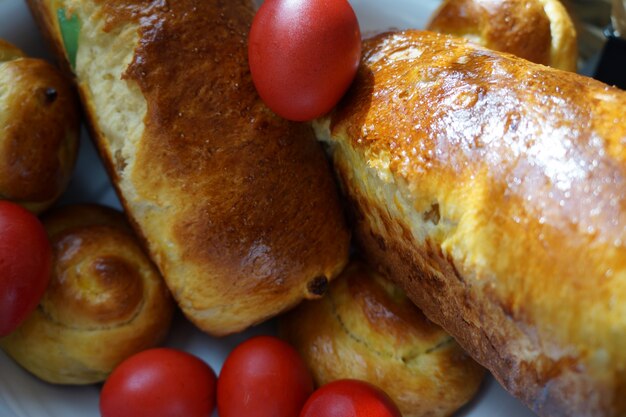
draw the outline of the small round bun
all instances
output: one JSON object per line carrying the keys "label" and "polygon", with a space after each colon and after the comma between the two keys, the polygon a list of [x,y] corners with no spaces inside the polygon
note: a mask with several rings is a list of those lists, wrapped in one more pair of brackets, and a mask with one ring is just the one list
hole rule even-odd
{"label": "small round bun", "polygon": [[112,209],[98,206],[67,206],[54,211],[43,219],[53,247],[53,271],[50,284],[38,308],[16,331],[0,341],[0,346],[15,360],[27,370],[47,382],[65,384],[87,384],[103,381],[117,364],[133,354],[160,344],[168,333],[174,309],[171,297],[156,268],[144,253],[122,214]]}
{"label": "small round bun", "polygon": [[78,102],[70,82],[55,67],[43,60],[25,57],[22,51],[0,39],[0,114],[0,198],[13,201],[36,213],[41,212],[51,206],[66,188],[75,164],[79,140],[80,114]]}
{"label": "small round bun", "polygon": [[575,27],[567,11],[559,0],[445,0],[433,16],[428,26],[428,30],[466,38],[473,42],[493,50],[509,53],[533,62],[564,70],[576,72],[577,66],[577,47]]}
{"label": "small round bun", "polygon": [[414,306],[401,290],[361,263],[355,261],[331,284],[327,296],[320,300],[306,302],[280,318],[280,334],[299,351],[312,371],[316,383],[320,386],[337,379],[350,378],[365,380],[381,388],[396,402],[404,417],[449,416],[474,396],[484,376],[484,370],[466,354],[452,338],[440,328],[428,320],[418,308]]}

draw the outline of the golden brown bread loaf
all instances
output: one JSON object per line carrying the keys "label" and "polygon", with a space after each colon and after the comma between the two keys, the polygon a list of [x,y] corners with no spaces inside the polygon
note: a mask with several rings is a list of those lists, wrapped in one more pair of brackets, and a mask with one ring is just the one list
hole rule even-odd
{"label": "golden brown bread loaf", "polygon": [[160,344],[168,333],[175,305],[156,268],[145,254],[122,213],[100,206],[79,206],[62,207],[45,216],[43,220],[53,247],[53,274],[48,288],[39,306],[20,327],[8,336],[0,340],[0,346],[24,368],[47,382],[63,384],[88,384],[103,381],[119,362],[136,353]]}
{"label": "golden brown bread loaf", "polygon": [[476,394],[484,375],[484,369],[470,358],[446,332],[428,320],[399,288],[359,261],[350,264],[330,286],[324,299],[305,302],[280,318],[280,334],[298,350],[312,372],[316,384],[320,386],[337,379],[350,378],[368,381],[384,390],[398,406],[403,417],[435,417],[451,415]]}
{"label": "golden brown bread loaf", "polygon": [[337,172],[353,209],[357,241],[368,260],[394,279],[430,319],[452,334],[478,362],[488,367],[504,386],[541,416],[626,416],[626,196],[626,93],[585,77],[531,63],[507,54],[500,54],[458,39],[428,32],[408,31],[382,35],[365,43],[362,66],[351,89],[332,116],[316,122],[317,135],[328,143]]}
{"label": "golden brown bread loaf", "polygon": [[50,64],[40,59],[28,58],[16,47],[0,40],[0,199],[11,200],[36,213],[42,212],[54,203],[67,186],[73,170],[77,154],[80,124],[78,101],[71,86],[71,82],[63,77],[59,71]]}
{"label": "golden brown bread loaf", "polygon": [[[75,0],[52,1],[32,0],[29,4],[45,33],[50,37],[60,55],[72,62],[84,106],[89,116],[94,137],[126,211],[186,316],[207,333],[222,335],[242,330],[298,303],[302,298],[316,298],[347,263],[349,239],[331,169],[309,125],[290,123],[271,113],[257,96],[248,70],[246,40],[254,11],[250,0],[206,1],[181,0],[174,2]],[[63,47],[62,34],[77,29],[77,35]]]}
{"label": "golden brown bread loaf", "polygon": [[427,27],[430,30],[465,38],[493,50],[510,53],[533,62],[575,72],[577,68],[577,40],[575,27],[567,11],[559,0],[445,0],[436,11]]}

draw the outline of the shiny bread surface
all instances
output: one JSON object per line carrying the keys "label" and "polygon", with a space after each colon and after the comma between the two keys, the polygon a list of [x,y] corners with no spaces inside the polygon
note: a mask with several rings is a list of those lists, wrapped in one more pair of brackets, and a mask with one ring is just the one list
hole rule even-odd
{"label": "shiny bread surface", "polygon": [[[55,46],[73,68],[90,121],[94,137],[127,212],[185,315],[203,330],[217,336],[240,331],[298,303],[302,298],[316,298],[347,261],[349,236],[330,169],[309,125],[286,122],[268,110],[257,96],[248,70],[246,40],[254,9],[248,0],[204,1],[183,0],[172,2],[65,0],[31,0],[30,6]],[[66,22],[75,18],[80,24],[76,57],[62,40],[64,24],[55,16],[60,9]]]}
{"label": "shiny bread surface", "polygon": [[476,394],[485,374],[484,369],[470,358],[448,333],[426,318],[401,289],[360,261],[352,261],[339,277],[330,284],[327,294],[320,300],[307,301],[279,318],[279,332],[301,355],[313,375],[316,385],[321,386],[335,380],[346,378],[364,380],[384,390],[396,404],[404,417],[449,417]]}
{"label": "shiny bread surface", "polygon": [[50,207],[66,189],[73,171],[77,155],[79,142],[80,114],[79,103],[70,81],[53,65],[43,60],[27,57],[20,49],[0,39],[0,198],[13,201],[36,213],[40,213]]}
{"label": "shiny bread surface", "polygon": [[53,251],[53,267],[49,285],[37,309],[12,333],[0,340],[0,347],[25,369],[45,381],[57,384],[80,385],[102,382],[119,363],[134,354],[162,343],[168,333],[174,310],[173,300],[157,269],[144,252],[122,213],[106,207],[93,205],[77,205],[58,208],[45,214],[43,220]]}
{"label": "shiny bread surface", "polygon": [[319,137],[328,143],[340,179],[352,206],[356,238],[367,259],[393,278],[430,319],[449,331],[472,356],[488,368],[504,386],[541,416],[618,416],[626,414],[626,221],[626,93],[583,76],[534,64],[453,38],[428,32],[408,31],[381,35],[365,43],[362,65],[354,84],[333,115],[315,123]]}
{"label": "shiny bread surface", "polygon": [[575,72],[577,67],[577,39],[575,27],[566,9],[559,0],[444,0],[430,20],[427,29],[438,32],[466,38],[482,46],[498,51],[510,53],[533,62]]}

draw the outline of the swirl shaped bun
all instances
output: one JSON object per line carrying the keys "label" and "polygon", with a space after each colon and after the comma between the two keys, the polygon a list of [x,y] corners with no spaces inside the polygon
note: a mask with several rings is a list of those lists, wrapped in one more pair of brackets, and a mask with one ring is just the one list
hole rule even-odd
{"label": "swirl shaped bun", "polygon": [[23,367],[46,382],[67,384],[87,384],[103,381],[118,363],[137,352],[157,345],[163,341],[169,329],[173,312],[173,301],[158,271],[142,250],[121,213],[111,209],[97,206],[73,206],[59,209],[43,219],[53,246],[54,256],[53,275],[47,291],[35,312],[14,332],[0,341],[0,346]]}
{"label": "swirl shaped bun", "polygon": [[55,201],[66,188],[75,164],[78,149],[80,120],[78,102],[70,83],[55,67],[43,60],[25,57],[22,51],[0,39],[0,114],[0,198],[13,201],[36,213],[44,211]]}
{"label": "swirl shaped bun", "polygon": [[320,300],[306,302],[280,318],[280,332],[301,354],[312,371],[316,384],[322,385],[337,379],[350,378],[365,380],[383,389],[397,404],[404,417],[448,416],[472,398],[477,391],[484,376],[484,370],[468,356],[446,332],[428,320],[400,289],[359,262],[353,262],[330,287],[327,296]]}

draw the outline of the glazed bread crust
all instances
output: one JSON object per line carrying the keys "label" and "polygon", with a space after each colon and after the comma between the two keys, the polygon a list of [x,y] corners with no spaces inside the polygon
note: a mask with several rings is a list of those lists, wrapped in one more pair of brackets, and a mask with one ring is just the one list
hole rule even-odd
{"label": "glazed bread crust", "polygon": [[483,0],[445,0],[434,14],[427,28],[433,31],[466,38],[482,46],[498,51],[510,53],[533,62],[575,72],[577,67],[577,44],[575,27],[567,11],[559,0],[503,0],[499,1]]}
{"label": "glazed bread crust", "polygon": [[50,383],[78,385],[102,382],[121,361],[140,351],[157,346],[164,340],[169,330],[174,310],[174,304],[167,288],[156,268],[144,252],[122,213],[106,207],[93,205],[59,207],[44,216],[43,221],[53,249],[53,268],[50,283],[37,309],[11,334],[0,340],[0,347],[29,372]]}
{"label": "glazed bread crust", "polygon": [[323,299],[304,302],[280,318],[280,335],[299,351],[312,373],[317,386],[321,386],[335,380],[347,378],[364,380],[381,388],[392,398],[404,417],[442,417],[451,415],[475,395],[485,374],[484,369],[470,358],[449,334],[426,318],[422,312],[408,299],[402,290],[360,261],[353,261],[330,286],[327,294]]}
{"label": "glazed bread crust", "polygon": [[626,125],[622,116],[626,105],[626,93],[574,73],[560,71],[476,46],[463,40],[427,32],[409,31],[382,35],[365,43],[362,65],[352,88],[331,117],[316,122],[317,136],[328,143],[339,176],[352,205],[357,239],[367,258],[395,280],[430,319],[448,331],[509,390],[541,416],[620,416],[626,413],[626,197]]}
{"label": "glazed bread crust", "polygon": [[80,25],[74,71],[96,141],[124,207],[184,313],[201,329],[217,336],[232,333],[262,321],[298,303],[303,298],[318,298],[330,279],[338,274],[347,261],[349,237],[329,164],[309,125],[286,122],[269,111],[257,96],[248,70],[246,40],[254,10],[249,0],[205,1],[182,0],[166,4],[158,1],[31,0],[31,7],[58,50],[71,61],[70,48],[63,49],[57,10],[61,10],[66,20],[76,18]]}
{"label": "glazed bread crust", "polygon": [[64,77],[59,70],[49,63],[40,59],[26,57],[22,51],[6,42],[0,40],[0,198],[13,201],[36,213],[40,213],[52,205],[66,188],[74,168],[79,144],[80,111],[78,101],[70,80]]}

